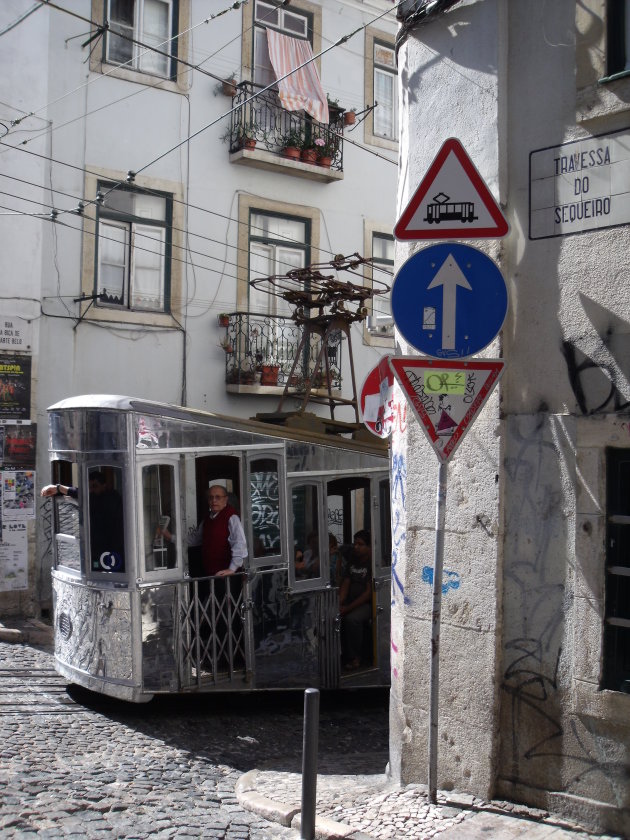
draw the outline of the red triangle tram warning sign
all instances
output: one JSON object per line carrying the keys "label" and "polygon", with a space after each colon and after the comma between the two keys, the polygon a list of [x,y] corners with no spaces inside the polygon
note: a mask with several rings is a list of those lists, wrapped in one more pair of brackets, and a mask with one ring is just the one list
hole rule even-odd
{"label": "red triangle tram warning sign", "polygon": [[415,357],[390,357],[389,363],[415,414],[440,461],[447,462],[452,456],[487,400],[502,375],[505,362],[497,359],[473,359],[445,361]]}
{"label": "red triangle tram warning sign", "polygon": [[451,138],[446,140],[402,214],[394,229],[394,236],[400,240],[417,240],[499,238],[508,233],[508,224],[490,191],[458,139]]}

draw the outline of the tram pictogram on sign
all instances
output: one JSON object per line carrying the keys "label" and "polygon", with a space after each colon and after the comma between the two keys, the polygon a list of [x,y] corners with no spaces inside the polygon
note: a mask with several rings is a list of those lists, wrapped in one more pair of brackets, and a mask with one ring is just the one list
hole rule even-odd
{"label": "tram pictogram on sign", "polygon": [[400,240],[415,240],[496,238],[504,236],[508,231],[508,225],[497,203],[460,142],[453,137],[444,143],[394,228],[394,236]]}

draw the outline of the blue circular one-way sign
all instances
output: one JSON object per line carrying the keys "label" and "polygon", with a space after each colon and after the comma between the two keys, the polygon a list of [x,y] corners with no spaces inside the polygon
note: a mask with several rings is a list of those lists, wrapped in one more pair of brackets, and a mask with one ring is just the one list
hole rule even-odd
{"label": "blue circular one-way sign", "polygon": [[507,311],[508,298],[505,280],[495,263],[483,252],[468,245],[453,243],[442,243],[428,247],[410,257],[397,273],[391,292],[392,313],[396,326],[406,341],[422,353],[435,358],[461,358],[473,355],[491,343],[502,327]]}

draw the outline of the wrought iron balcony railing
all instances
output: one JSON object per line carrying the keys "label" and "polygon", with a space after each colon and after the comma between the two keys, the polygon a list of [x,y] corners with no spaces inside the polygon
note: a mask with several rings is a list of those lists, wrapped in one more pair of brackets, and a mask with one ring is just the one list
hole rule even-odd
{"label": "wrought iron balcony railing", "polygon": [[[276,92],[268,91],[249,101],[257,87],[248,82],[241,82],[237,88],[237,93],[233,100],[233,106],[240,106],[232,113],[230,126],[226,139],[231,153],[248,146],[254,141],[256,146],[279,156],[289,156],[287,148],[298,148],[302,154],[302,160],[328,167],[339,172],[343,171],[343,141],[340,136],[344,125],[343,112],[330,109],[330,124],[320,123],[300,112],[289,112],[283,109]],[[309,155],[309,149],[314,153]]]}
{"label": "wrought iron balcony railing", "polygon": [[[314,379],[314,369],[321,345],[318,337],[314,336],[301,355],[291,374],[303,330],[288,317],[273,316],[237,312],[229,314],[229,323],[221,343],[226,353],[226,385],[254,385],[283,387],[287,384],[298,393],[303,393],[309,384],[316,388],[328,388],[324,380],[325,370],[320,370]],[[343,334],[336,330],[329,338],[326,351],[331,389],[341,389],[341,361]]]}

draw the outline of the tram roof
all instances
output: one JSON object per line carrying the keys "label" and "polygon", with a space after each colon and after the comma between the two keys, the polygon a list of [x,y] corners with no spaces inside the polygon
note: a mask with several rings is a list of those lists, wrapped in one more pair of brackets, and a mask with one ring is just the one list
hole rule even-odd
{"label": "tram roof", "polygon": [[243,418],[217,414],[198,409],[121,395],[101,394],[87,394],[66,398],[48,407],[49,412],[87,409],[157,415],[162,417],[228,428],[236,428],[275,438],[305,441],[366,452],[382,456],[387,456],[388,443],[373,436],[364,426],[359,432],[362,436],[358,439],[349,439],[338,433],[332,433],[325,428],[343,428],[352,424],[337,423],[310,413],[301,414],[297,413],[286,418],[286,425],[249,418]]}

